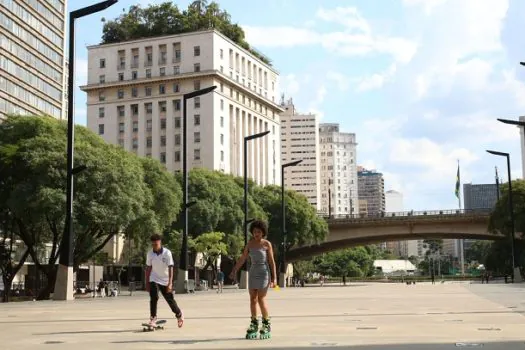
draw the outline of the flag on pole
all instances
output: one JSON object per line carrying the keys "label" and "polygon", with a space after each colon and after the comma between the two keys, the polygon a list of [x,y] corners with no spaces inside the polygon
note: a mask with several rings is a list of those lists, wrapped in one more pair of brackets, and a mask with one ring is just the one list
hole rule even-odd
{"label": "flag on pole", "polygon": [[459,160],[458,162],[457,174],[456,179],[455,194],[458,199],[460,199],[460,173]]}

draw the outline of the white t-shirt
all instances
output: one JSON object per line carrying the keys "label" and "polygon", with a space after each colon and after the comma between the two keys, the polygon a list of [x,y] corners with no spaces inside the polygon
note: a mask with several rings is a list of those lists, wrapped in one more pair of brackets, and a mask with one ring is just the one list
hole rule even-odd
{"label": "white t-shirt", "polygon": [[169,279],[169,267],[174,265],[172,254],[167,248],[163,247],[161,251],[157,253],[152,250],[148,252],[146,265],[152,268],[151,271],[149,280],[164,286],[168,285]]}

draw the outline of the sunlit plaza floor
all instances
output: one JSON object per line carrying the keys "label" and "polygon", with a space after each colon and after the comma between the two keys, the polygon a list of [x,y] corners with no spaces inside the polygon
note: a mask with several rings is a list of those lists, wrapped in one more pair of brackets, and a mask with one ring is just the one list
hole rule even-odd
{"label": "sunlit plaza floor", "polygon": [[211,291],[188,295],[177,295],[176,299],[185,312],[186,320],[184,327],[179,329],[164,300],[159,299],[159,318],[167,318],[168,322],[164,330],[153,332],[143,332],[141,325],[149,317],[149,298],[144,292],[127,297],[126,292],[118,298],[83,299],[72,302],[33,302],[0,304],[0,349],[75,349],[242,349],[261,348],[284,349],[443,349],[470,348],[497,349],[525,349],[525,285],[482,284],[427,284],[408,285],[400,284],[351,284],[345,287],[335,286],[292,288],[270,291],[268,298],[272,319],[272,340],[245,340],[245,331],[249,323],[248,295],[246,291],[230,289],[221,294]]}

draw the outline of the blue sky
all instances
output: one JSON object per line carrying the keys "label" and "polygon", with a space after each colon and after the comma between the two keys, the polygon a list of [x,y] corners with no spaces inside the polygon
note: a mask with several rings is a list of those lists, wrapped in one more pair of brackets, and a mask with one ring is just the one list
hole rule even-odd
{"label": "blue sky", "polygon": [[[504,160],[485,154],[487,148],[511,153],[513,178],[522,177],[519,134],[518,129],[497,123],[496,117],[512,119],[525,114],[525,67],[519,66],[518,61],[525,61],[525,36],[521,35],[525,18],[525,2],[518,0],[282,0],[253,0],[249,2],[238,0],[224,0],[219,2],[245,30],[248,41],[272,59],[274,66],[281,74],[281,89],[287,97],[292,97],[300,111],[319,113],[322,122],[339,122],[343,131],[356,132],[358,143],[358,164],[384,172],[387,190],[394,189],[403,192],[405,210],[452,209],[458,206],[454,193],[457,161],[461,164],[462,182],[485,183],[494,182],[494,167],[498,166],[505,181],[507,177]],[[99,14],[81,20],[77,26],[77,85],[85,82],[87,53],[85,46],[100,42],[102,28],[101,17],[113,18],[133,4],[159,3],[163,1],[133,0],[120,0],[118,4]],[[77,123],[85,124],[85,94],[77,89],[76,98]],[[70,10],[89,5],[95,1],[77,0],[70,2]],[[189,1],[175,2],[181,7],[186,7]]]}

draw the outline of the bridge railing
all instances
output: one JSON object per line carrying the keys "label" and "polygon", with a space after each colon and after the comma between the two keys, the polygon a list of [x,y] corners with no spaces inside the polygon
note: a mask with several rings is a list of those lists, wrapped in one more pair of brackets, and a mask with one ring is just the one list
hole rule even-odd
{"label": "bridge railing", "polygon": [[318,212],[318,215],[326,219],[376,219],[398,217],[425,216],[454,216],[477,215],[486,215],[491,213],[493,209],[491,208],[486,209],[459,209],[437,210],[413,211],[391,212],[383,212],[370,215],[368,214],[351,214],[333,215],[329,216],[326,212]]}

